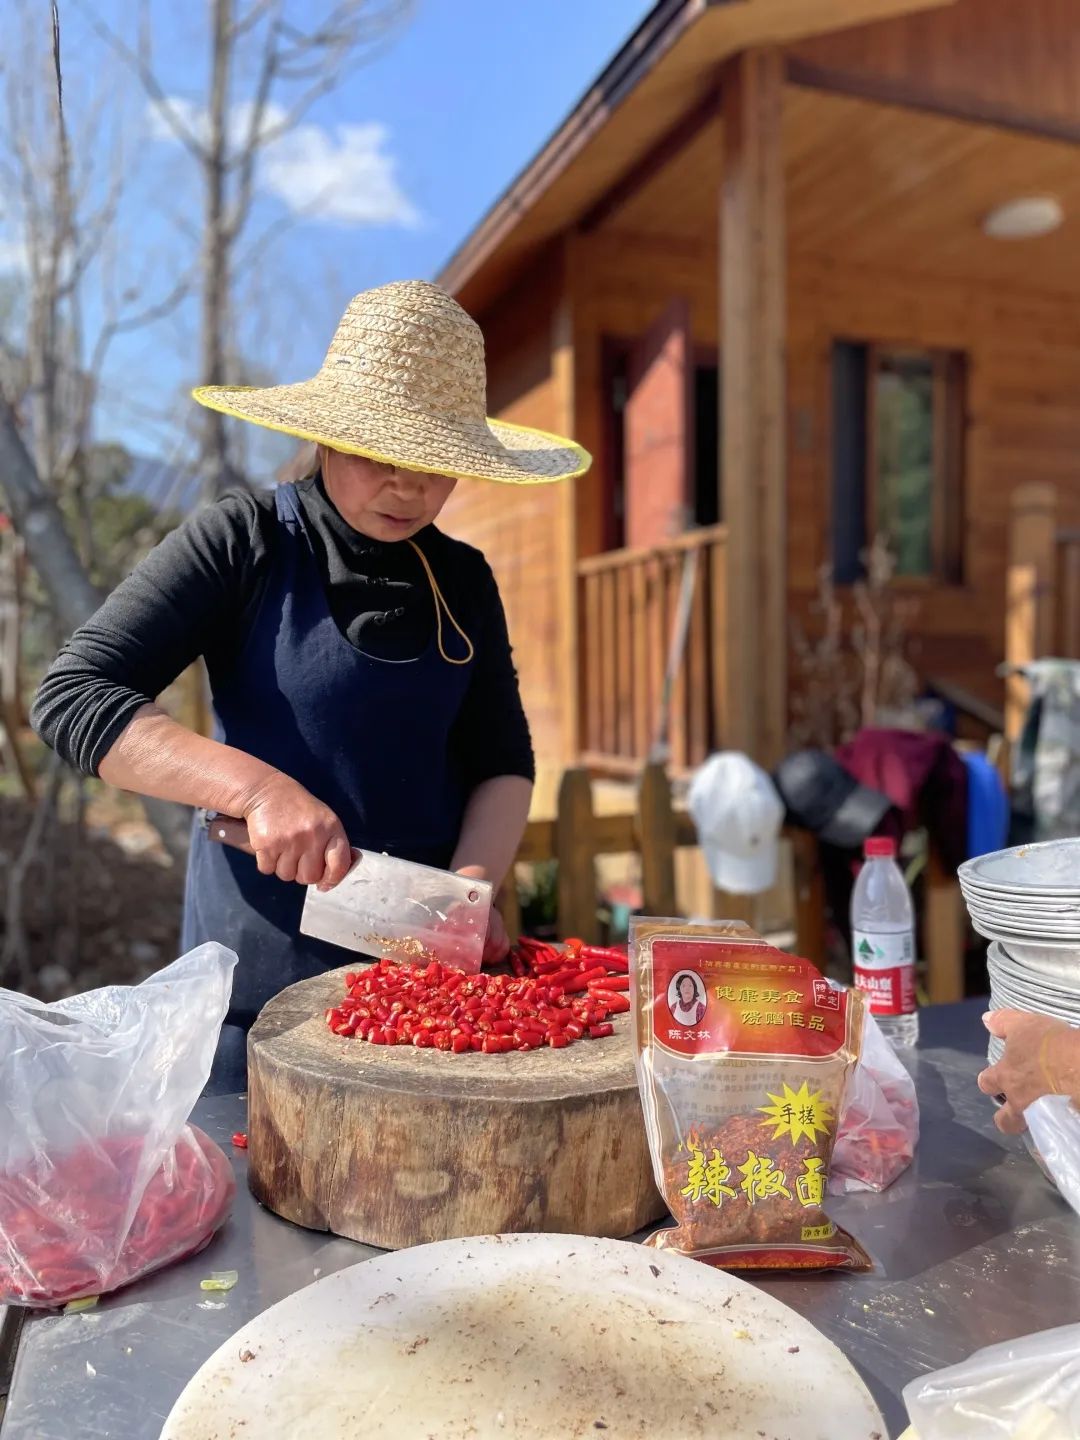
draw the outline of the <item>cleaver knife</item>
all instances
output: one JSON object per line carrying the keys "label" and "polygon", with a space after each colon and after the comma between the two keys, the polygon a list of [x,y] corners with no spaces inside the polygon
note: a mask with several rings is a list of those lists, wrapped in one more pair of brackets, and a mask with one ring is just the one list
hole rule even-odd
{"label": "cleaver knife", "polygon": [[[354,851],[354,864],[346,877],[329,892],[308,886],[300,924],[300,933],[368,956],[424,965],[434,959],[472,974],[480,970],[493,900],[492,884],[371,851]],[[245,821],[204,813],[203,822],[211,840],[251,852]]]}

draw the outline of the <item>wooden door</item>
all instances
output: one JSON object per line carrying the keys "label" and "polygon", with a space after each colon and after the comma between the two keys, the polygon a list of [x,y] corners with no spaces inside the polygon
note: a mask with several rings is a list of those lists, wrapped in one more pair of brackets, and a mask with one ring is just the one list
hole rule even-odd
{"label": "wooden door", "polygon": [[632,549],[660,544],[684,532],[691,519],[693,456],[693,361],[687,301],[681,297],[672,301],[645,335],[632,347],[627,368],[627,395],[624,416],[625,543]]}

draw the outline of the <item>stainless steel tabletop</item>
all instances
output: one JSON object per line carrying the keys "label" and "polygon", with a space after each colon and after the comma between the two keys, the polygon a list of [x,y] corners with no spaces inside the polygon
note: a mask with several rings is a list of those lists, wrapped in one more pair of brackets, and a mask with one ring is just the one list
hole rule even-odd
{"label": "stainless steel tabletop", "polygon": [[[923,1012],[923,1044],[914,1061],[922,1111],[923,1138],[914,1167],[886,1193],[831,1200],[828,1209],[869,1249],[878,1267],[873,1275],[780,1276],[762,1286],[807,1316],[849,1356],[874,1392],[894,1436],[905,1427],[900,1391],[916,1375],[960,1360],[983,1345],[1080,1319],[1080,1222],[1045,1181],[1018,1142],[1005,1141],[993,1127],[990,1106],[974,1087],[984,1051],[978,1003]],[[244,1153],[231,1150],[229,1136],[244,1125],[244,1107],[238,1096],[203,1100],[192,1117],[232,1155],[240,1188],[232,1220],[204,1253],[129,1289],[80,1315],[33,1315],[22,1328],[5,1419],[0,1427],[3,1440],[155,1440],[174,1401],[198,1366],[247,1319],[320,1276],[381,1253],[367,1246],[303,1231],[259,1208],[246,1191]],[[221,1269],[237,1269],[240,1282],[225,1296],[200,1291],[199,1280]]]}

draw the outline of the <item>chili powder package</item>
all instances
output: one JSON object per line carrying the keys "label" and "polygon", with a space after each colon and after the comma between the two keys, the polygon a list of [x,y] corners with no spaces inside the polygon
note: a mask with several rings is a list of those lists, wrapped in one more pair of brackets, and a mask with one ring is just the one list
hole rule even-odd
{"label": "chili powder package", "polygon": [[631,969],[637,1072],[655,1179],[677,1225],[654,1234],[648,1242],[731,1270],[870,1268],[871,1262],[859,1244],[829,1220],[823,1208],[845,1085],[858,1060],[864,1011],[860,992],[834,990],[810,962],[775,949],[738,921],[693,925],[671,920],[637,919],[631,928]]}

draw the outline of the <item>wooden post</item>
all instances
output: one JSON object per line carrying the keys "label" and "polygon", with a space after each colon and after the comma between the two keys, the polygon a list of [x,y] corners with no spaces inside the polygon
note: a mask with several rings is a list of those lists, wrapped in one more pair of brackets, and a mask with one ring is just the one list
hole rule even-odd
{"label": "wooden post", "polygon": [[592,944],[598,940],[597,892],[596,885],[594,822],[591,780],[586,770],[568,769],[560,782],[555,830],[555,855],[558,867],[557,890],[557,923],[560,935],[578,937]]}
{"label": "wooden post", "polygon": [[1058,536],[1056,573],[1057,587],[1059,593],[1056,618],[1057,642],[1055,648],[1059,656],[1072,659],[1080,659],[1080,532],[1070,532],[1067,537]]}
{"label": "wooden post", "polygon": [[672,802],[670,782],[662,764],[651,763],[644,767],[639,784],[637,826],[641,857],[643,910],[648,916],[671,917],[676,914],[675,861],[676,825]]}
{"label": "wooden post", "polygon": [[[578,577],[577,482],[565,482],[556,488],[555,579],[559,592],[557,611],[557,642],[565,679],[561,697],[561,726],[563,758],[568,764],[576,761],[581,751],[581,699]],[[576,429],[574,291],[577,271],[575,242],[572,236],[566,241],[560,294],[551,323],[551,369],[555,431],[572,437]]]}
{"label": "wooden post", "polygon": [[727,668],[723,690],[730,726],[724,741],[770,767],[782,757],[786,738],[786,426],[785,371],[786,292],[783,139],[784,58],[776,47],[741,53],[722,70],[723,162],[720,227],[723,451],[721,516],[728,528],[726,627],[716,663]]}
{"label": "wooden post", "polygon": [[[1041,482],[1019,486],[1012,495],[1006,584],[1005,659],[1009,666],[1022,666],[1053,652],[1054,642],[1057,497],[1054,487]],[[1019,738],[1029,698],[1027,681],[1017,675],[1008,675],[1006,687],[1006,738],[1013,743]]]}
{"label": "wooden post", "polygon": [[730,892],[726,892],[714,887],[713,893],[712,910],[713,917],[717,919],[736,921],[743,921],[753,929],[757,929],[758,897],[753,895],[736,895]]}
{"label": "wooden post", "polygon": [[515,944],[521,934],[522,926],[522,919],[520,899],[517,882],[516,865],[512,866],[496,898],[496,907],[501,914],[506,932],[511,944]]}
{"label": "wooden post", "polygon": [[825,889],[817,837],[806,831],[791,829],[788,833],[791,845],[796,912],[795,916],[796,950],[799,955],[810,960],[823,971],[826,963],[825,930]]}
{"label": "wooden post", "polygon": [[964,961],[966,928],[964,905],[958,879],[946,870],[935,848],[931,842],[927,866],[924,923],[924,938],[928,995],[931,1003],[948,1003],[963,1000],[965,991]]}

